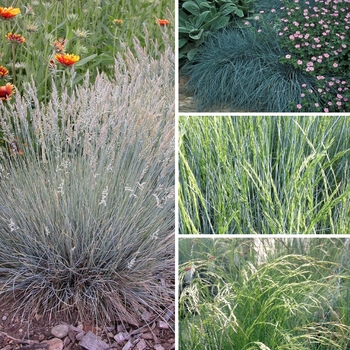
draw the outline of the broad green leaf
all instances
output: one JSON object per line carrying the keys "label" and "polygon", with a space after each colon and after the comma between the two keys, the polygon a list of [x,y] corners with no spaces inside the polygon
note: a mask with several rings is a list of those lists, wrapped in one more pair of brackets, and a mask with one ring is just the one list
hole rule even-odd
{"label": "broad green leaf", "polygon": [[179,38],[178,44],[179,48],[181,48],[187,43],[187,39],[185,38],[181,38],[180,40]]}
{"label": "broad green leaf", "polygon": [[191,61],[198,52],[200,50],[197,48],[193,48],[195,49],[190,50],[187,55],[187,58]]}
{"label": "broad green leaf", "polygon": [[198,40],[200,39],[202,35],[204,30],[202,29],[195,29],[190,32],[189,37],[194,40]]}
{"label": "broad green leaf", "polygon": [[194,15],[199,15],[201,12],[200,8],[197,3],[196,3],[193,1],[187,1],[181,6],[189,12]]}
{"label": "broad green leaf", "polygon": [[222,17],[216,18],[216,19],[211,26],[211,30],[217,30],[226,27],[229,22],[230,18],[226,16],[227,17]]}

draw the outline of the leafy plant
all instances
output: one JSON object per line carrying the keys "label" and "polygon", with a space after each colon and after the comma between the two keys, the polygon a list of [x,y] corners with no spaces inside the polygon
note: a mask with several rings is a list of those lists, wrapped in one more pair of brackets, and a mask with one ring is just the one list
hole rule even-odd
{"label": "leafy plant", "polygon": [[16,305],[16,312],[25,318],[35,313],[46,313],[54,317],[60,313],[76,313],[102,325],[116,321],[140,325],[144,309],[158,316],[173,301],[174,253],[174,150],[172,146],[174,135],[174,52],[165,34],[162,42],[167,43],[165,51],[154,60],[135,38],[136,55],[127,49],[116,60],[113,80],[109,80],[105,74],[99,74],[92,86],[87,73],[84,84],[72,91],[66,86],[60,91],[54,88],[48,105],[40,104],[35,82],[25,85],[25,97],[16,94],[13,104],[0,103],[1,125],[9,147],[1,152],[0,209],[0,296],[2,301]]}
{"label": "leafy plant", "polygon": [[212,1],[192,0],[184,0],[179,2],[179,56],[180,62],[186,60],[184,59],[192,60],[199,50],[199,46],[204,42],[209,33],[225,27],[230,23],[236,20],[236,18],[241,18],[245,16],[251,11],[253,0],[216,0]]}
{"label": "leafy plant", "polygon": [[188,88],[192,91],[198,103],[198,111],[227,108],[233,111],[288,112],[292,111],[303,112],[344,112],[348,110],[350,97],[348,65],[349,46],[346,35],[350,25],[349,4],[322,0],[301,2],[285,0],[280,3],[273,1],[256,1],[253,8],[254,13],[246,18],[245,27],[240,22],[240,28],[231,28],[208,35],[195,59],[186,63],[183,70],[184,74],[189,76]]}

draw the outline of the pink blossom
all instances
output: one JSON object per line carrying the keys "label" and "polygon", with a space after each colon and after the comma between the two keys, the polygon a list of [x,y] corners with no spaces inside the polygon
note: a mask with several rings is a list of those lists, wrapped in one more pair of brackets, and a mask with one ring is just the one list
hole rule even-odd
{"label": "pink blossom", "polygon": [[338,65],[335,61],[335,63],[333,63],[333,67],[338,67]]}
{"label": "pink blossom", "polygon": [[329,109],[328,108],[324,108],[324,112],[327,113],[329,112]]}
{"label": "pink blossom", "polygon": [[285,57],[288,59],[292,58],[291,57],[290,53],[289,55],[288,53]]}
{"label": "pink blossom", "polygon": [[300,60],[298,60],[297,63],[299,65],[301,65],[303,62]]}
{"label": "pink blossom", "polygon": [[297,104],[296,106],[298,110],[299,108],[299,111],[302,107],[302,105],[301,104]]}

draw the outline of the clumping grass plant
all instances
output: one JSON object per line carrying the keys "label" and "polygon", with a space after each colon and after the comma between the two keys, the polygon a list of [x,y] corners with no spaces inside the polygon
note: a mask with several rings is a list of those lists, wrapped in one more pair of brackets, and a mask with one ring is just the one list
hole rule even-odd
{"label": "clumping grass plant", "polygon": [[[349,297],[350,284],[349,245],[348,239],[217,239],[212,243],[205,239],[183,239],[179,240],[179,250],[185,256],[178,272],[180,281],[187,277],[188,267],[196,268],[200,259],[210,266],[213,274],[217,275],[218,286],[216,295],[203,294],[202,291],[207,289],[206,281],[198,277],[189,280],[184,284],[179,296],[179,309],[183,311],[179,321],[179,349],[209,349],[213,350],[238,348],[245,350],[293,349],[314,350],[346,350],[350,340]],[[208,260],[207,250],[212,254]]]}
{"label": "clumping grass plant", "polygon": [[239,28],[228,28],[208,37],[202,51],[190,62],[182,68],[182,73],[189,77],[188,84],[193,91],[197,100],[197,107],[199,111],[211,109],[212,110],[227,108],[240,111],[258,111],[285,112],[290,110],[290,101],[296,101],[301,102],[302,85],[312,86],[316,85],[314,79],[289,65],[282,64],[279,59],[284,53],[283,49],[277,44],[278,36],[274,29],[265,24],[262,26],[254,24],[255,29]]}
{"label": "clumping grass plant", "polygon": [[350,232],[348,217],[349,213],[350,188],[348,179],[350,147],[349,140],[349,116],[330,117],[324,116],[291,117],[281,116],[266,117],[214,116],[207,117],[193,116],[179,118],[179,232],[183,234],[309,234],[313,233],[324,234],[329,233],[338,234]]}
{"label": "clumping grass plant", "polygon": [[167,48],[156,59],[151,57],[135,38],[135,55],[127,47],[115,61],[114,76],[110,81],[104,73],[97,75],[93,85],[87,73],[84,84],[72,90],[66,87],[60,91],[54,88],[48,105],[41,103],[35,82],[25,85],[25,96],[16,94],[12,104],[0,102],[1,126],[7,146],[1,151],[0,173],[0,299],[16,306],[16,313],[26,318],[36,313],[44,313],[54,317],[60,313],[75,314],[101,324],[115,321],[139,325],[145,310],[156,316],[161,314],[173,301],[174,257],[174,136],[174,53],[167,36],[163,36]]}
{"label": "clumping grass plant", "polygon": [[194,94],[198,102],[198,111],[214,108],[227,108],[238,111],[289,112],[349,112],[349,66],[348,62],[349,46],[347,35],[349,29],[350,9],[349,1],[325,0],[302,1],[282,0],[279,1],[255,1],[255,13],[251,16],[230,24],[224,29],[208,36],[193,60],[187,62],[181,71],[189,77],[188,87]]}

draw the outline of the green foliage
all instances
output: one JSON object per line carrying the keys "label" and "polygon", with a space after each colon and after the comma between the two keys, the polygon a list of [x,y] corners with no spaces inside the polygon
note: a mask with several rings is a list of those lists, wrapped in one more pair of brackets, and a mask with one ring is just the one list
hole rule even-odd
{"label": "green foliage", "polygon": [[184,0],[179,2],[179,55],[180,63],[187,59],[192,60],[199,50],[199,46],[204,42],[209,33],[225,27],[230,23],[234,22],[238,19],[248,15],[251,11],[253,2],[252,0],[215,0],[211,1],[193,0]]}
{"label": "green foliage", "polygon": [[[98,74],[93,85],[87,73],[82,85],[74,89],[64,85],[61,91],[53,86],[49,104],[41,104],[35,81],[24,86],[26,92],[24,98],[17,94],[11,104],[0,103],[1,125],[8,148],[1,151],[0,174],[0,297],[3,302],[15,302],[18,313],[25,317],[38,313],[79,313],[80,319],[87,318],[100,324],[117,321],[139,325],[142,321],[140,316],[145,309],[159,315],[173,300],[173,289],[160,280],[171,281],[174,275],[174,150],[172,146],[174,142],[174,52],[169,42],[156,60],[149,56],[147,49],[143,49],[135,38],[135,55],[127,50],[115,61],[113,78],[109,80],[105,74]],[[169,41],[165,35],[162,42]]]}
{"label": "green foliage", "polygon": [[[124,46],[135,53],[136,46],[133,38],[137,38],[142,47],[146,47],[150,56],[157,58],[159,51],[164,51],[163,32],[174,33],[165,26],[161,27],[155,21],[160,18],[168,18],[170,26],[174,26],[174,3],[166,0],[149,1],[145,0],[136,1],[114,0],[73,0],[51,1],[34,1],[30,2],[18,0],[14,6],[20,8],[21,14],[9,21],[0,21],[0,55],[1,59],[0,64],[7,67],[10,72],[10,79],[20,94],[24,93],[23,86],[34,77],[40,101],[48,101],[53,88],[52,83],[60,90],[63,76],[72,75],[71,70],[57,63],[55,69],[50,69],[55,61],[54,56],[55,52],[54,43],[58,38],[65,39],[65,52],[79,55],[81,60],[75,66],[74,86],[82,82],[86,72],[90,72],[91,83],[99,72],[103,72],[109,76],[113,76],[114,62],[119,53],[124,52]],[[16,46],[15,53],[5,38],[8,32],[18,33],[25,37],[25,43]],[[7,6],[11,6],[12,2],[6,0]]]}
{"label": "green foliage", "polygon": [[[200,260],[206,258],[206,250],[210,250],[215,258],[210,263],[215,265],[213,272],[221,283],[218,287],[218,294],[213,298],[200,293],[207,288],[205,281],[201,285],[200,280],[194,280],[186,285],[179,298],[179,308],[185,310],[180,322],[179,349],[191,349],[194,343],[198,349],[226,350],[234,348],[256,350],[276,349],[311,350],[322,349],[345,350],[350,339],[349,308],[350,268],[349,259],[349,239],[290,239],[282,238],[274,239],[260,238],[238,239],[216,239],[214,243],[205,237],[201,239],[179,239],[179,250],[184,253],[185,262],[179,268],[179,280],[183,279],[187,266],[196,266]],[[233,256],[241,256],[245,257],[239,265],[228,259]],[[190,312],[189,304],[197,313]]]}
{"label": "green foliage", "polygon": [[322,117],[318,116],[294,117],[235,116],[231,117],[217,116],[194,116],[179,118],[179,232],[187,234],[253,234],[297,234],[326,233],[341,234],[350,230],[348,218],[349,212],[350,190],[348,179],[349,174],[350,136],[350,117]]}
{"label": "green foliage", "polygon": [[236,25],[206,36],[199,48],[197,46],[195,59],[185,62],[183,73],[189,77],[188,87],[198,102],[198,111],[220,109],[235,111],[281,112],[345,112],[349,110],[350,92],[349,81],[349,53],[350,47],[347,35],[350,24],[348,2],[310,1],[265,1],[255,0],[251,15],[239,22],[239,31]]}
{"label": "green foliage", "polygon": [[229,28],[210,35],[202,46],[201,51],[192,61],[186,63],[182,68],[182,73],[189,76],[188,87],[195,97],[198,111],[217,110],[223,108],[229,108],[233,111],[282,112],[289,112],[291,101],[301,102],[302,84],[315,85],[314,78],[287,64],[282,64],[279,60],[283,54],[283,50],[278,44],[278,35],[272,26],[259,20],[255,20],[249,27],[245,26],[238,28]]}

